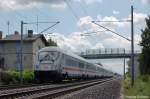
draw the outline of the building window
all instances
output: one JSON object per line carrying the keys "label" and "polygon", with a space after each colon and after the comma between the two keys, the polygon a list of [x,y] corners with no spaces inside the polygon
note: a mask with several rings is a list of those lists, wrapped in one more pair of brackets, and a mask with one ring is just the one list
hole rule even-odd
{"label": "building window", "polygon": [[3,69],[4,69],[4,60],[5,62],[4,58],[0,58],[0,68]]}
{"label": "building window", "polygon": [[26,61],[26,56],[24,56],[24,61]]}
{"label": "building window", "polygon": [[41,46],[38,46],[39,51],[41,48]]}

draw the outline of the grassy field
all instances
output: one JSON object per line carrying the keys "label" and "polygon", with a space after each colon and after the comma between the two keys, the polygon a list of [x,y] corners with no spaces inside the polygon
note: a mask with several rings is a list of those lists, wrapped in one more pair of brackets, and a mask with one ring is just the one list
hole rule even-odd
{"label": "grassy field", "polygon": [[[146,99],[150,99],[150,83],[150,75],[146,75],[142,76],[139,76],[135,81],[135,83],[133,87],[131,87],[131,83],[130,85],[131,79],[128,77],[126,78],[124,82],[124,88],[125,96],[137,96],[135,97],[141,96],[141,98],[133,98],[136,99]],[[145,95],[146,96],[148,97],[149,97],[149,98],[145,98],[147,97],[144,98]],[[125,98],[128,99],[130,98]],[[131,97],[130,99],[132,99]],[[143,98],[142,97],[143,95]]]}

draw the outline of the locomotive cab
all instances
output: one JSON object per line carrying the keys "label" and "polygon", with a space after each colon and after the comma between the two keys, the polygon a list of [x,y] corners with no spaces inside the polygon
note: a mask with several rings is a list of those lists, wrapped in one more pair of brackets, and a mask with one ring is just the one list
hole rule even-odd
{"label": "locomotive cab", "polygon": [[35,72],[34,72],[36,77],[35,77],[38,81],[45,82],[49,81],[54,80],[60,79],[61,76],[59,71],[58,71],[60,67],[59,63],[58,65],[59,61],[60,52],[56,51],[57,50],[53,51],[45,50],[43,51],[39,51],[37,54],[37,62],[35,68]]}

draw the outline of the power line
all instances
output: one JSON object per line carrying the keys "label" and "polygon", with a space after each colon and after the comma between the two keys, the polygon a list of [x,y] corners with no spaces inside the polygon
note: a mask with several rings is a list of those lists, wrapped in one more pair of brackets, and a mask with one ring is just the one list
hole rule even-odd
{"label": "power line", "polygon": [[118,23],[123,22],[131,22],[131,20],[120,20],[116,21],[93,21],[96,22],[120,22]]}
{"label": "power line", "polygon": [[61,22],[56,22],[56,23],[49,27],[40,32],[41,33],[45,32],[46,31],[51,28],[60,23]]}
{"label": "power line", "polygon": [[[84,14],[88,16],[88,13],[84,6],[80,3],[79,3],[81,7],[82,11],[83,9]],[[86,2],[84,0],[80,0],[84,3]]]}
{"label": "power line", "polygon": [[76,14],[71,6],[68,1],[69,0],[64,0],[65,4],[66,3],[73,15],[77,20],[78,22],[79,18]]}
{"label": "power line", "polygon": [[105,27],[99,24],[95,23],[95,21],[93,21],[91,22],[98,26],[103,28],[119,36],[129,41],[131,41],[131,40],[121,35],[116,32],[111,30],[111,29]]}
{"label": "power line", "polygon": [[80,35],[83,36],[91,36],[88,34],[95,34],[99,32],[106,32],[108,30],[103,30],[105,31],[97,31],[87,32]]}

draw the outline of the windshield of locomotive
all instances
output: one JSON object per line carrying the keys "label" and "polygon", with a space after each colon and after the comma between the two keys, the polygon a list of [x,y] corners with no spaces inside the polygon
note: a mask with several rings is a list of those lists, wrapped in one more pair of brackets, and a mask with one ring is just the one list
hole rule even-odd
{"label": "windshield of locomotive", "polygon": [[56,61],[59,55],[59,52],[53,51],[42,51],[44,52],[39,52],[38,59],[40,63],[54,63],[54,61]]}

